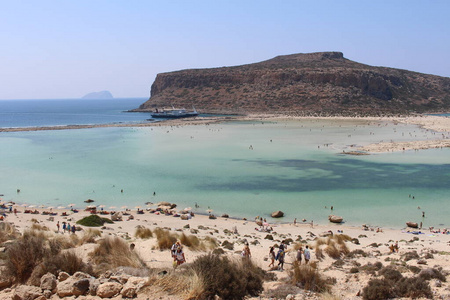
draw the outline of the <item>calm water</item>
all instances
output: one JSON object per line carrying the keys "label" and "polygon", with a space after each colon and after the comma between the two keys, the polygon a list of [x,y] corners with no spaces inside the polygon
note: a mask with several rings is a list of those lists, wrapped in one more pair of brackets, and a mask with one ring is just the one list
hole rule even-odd
{"label": "calm water", "polygon": [[[272,211],[281,209],[286,212],[285,222],[303,218],[325,224],[332,204],[335,214],[342,215],[349,225],[368,224],[401,228],[406,221],[424,222],[424,226],[450,227],[449,217],[450,173],[450,149],[440,149],[362,156],[346,156],[341,154],[343,149],[348,150],[353,145],[393,139],[400,140],[435,138],[433,133],[408,125],[370,124],[359,121],[341,123],[305,120],[300,122],[239,122],[200,126],[140,128],[100,128],[78,130],[0,133],[0,194],[4,194],[3,200],[55,206],[73,204],[83,209],[85,199],[91,198],[99,205],[134,208],[148,202],[168,201],[177,203],[182,207],[200,205],[199,212],[206,212],[209,206],[217,214],[227,213],[237,217],[269,216]],[[422,219],[422,211],[426,211],[426,218]]]}
{"label": "calm water", "polygon": [[151,117],[148,113],[128,113],[124,111],[136,108],[141,104],[147,100],[143,98],[131,98],[127,99],[110,99],[104,100],[82,99],[42,100],[0,100],[0,127],[23,127],[46,126],[75,125],[105,124],[112,123],[123,123],[142,122]]}

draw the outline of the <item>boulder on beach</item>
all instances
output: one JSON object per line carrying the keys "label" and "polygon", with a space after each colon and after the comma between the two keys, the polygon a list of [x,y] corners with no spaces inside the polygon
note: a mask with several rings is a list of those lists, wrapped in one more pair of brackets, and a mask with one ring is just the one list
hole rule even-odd
{"label": "boulder on beach", "polygon": [[418,223],[413,222],[409,221],[411,222],[406,222],[406,225],[411,228],[418,228]]}
{"label": "boulder on beach", "polygon": [[343,221],[343,217],[334,215],[330,215],[328,218],[330,222],[335,223],[342,223]]}
{"label": "boulder on beach", "polygon": [[284,216],[284,212],[280,211],[276,211],[272,213],[271,216],[273,218],[279,218]]}

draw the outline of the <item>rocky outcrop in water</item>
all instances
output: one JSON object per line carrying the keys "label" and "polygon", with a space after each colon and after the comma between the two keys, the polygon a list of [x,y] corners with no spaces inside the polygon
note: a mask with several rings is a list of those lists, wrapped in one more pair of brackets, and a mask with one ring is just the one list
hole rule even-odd
{"label": "rocky outcrop in water", "polygon": [[194,69],[158,74],[152,86],[150,99],[139,107],[138,111],[152,110],[156,108],[171,106],[190,108],[194,106],[202,112],[229,113],[279,113],[302,114],[320,113],[325,114],[355,113],[374,114],[442,111],[450,109],[450,78],[385,67],[375,67],[359,63],[346,59],[341,52],[323,52],[321,53],[299,54],[280,56],[263,62],[239,66],[205,69]]}

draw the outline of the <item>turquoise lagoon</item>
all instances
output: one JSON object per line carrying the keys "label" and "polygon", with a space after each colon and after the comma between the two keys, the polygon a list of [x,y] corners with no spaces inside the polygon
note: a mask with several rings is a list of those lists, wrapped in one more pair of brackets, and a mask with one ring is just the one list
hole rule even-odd
{"label": "turquoise lagoon", "polygon": [[[203,213],[210,207],[217,216],[227,212],[230,216],[252,218],[258,215],[269,218],[271,211],[282,210],[287,214],[280,222],[291,222],[296,218],[325,224],[332,205],[334,214],[343,216],[349,225],[369,224],[374,226],[403,227],[406,221],[423,222],[424,226],[450,227],[450,149],[438,149],[379,154],[367,156],[351,156],[342,154],[343,150],[351,150],[353,146],[382,141],[436,138],[434,133],[411,125],[350,121],[304,120],[280,122],[234,122],[198,126],[127,128],[101,128],[74,130],[4,133],[0,133],[0,194],[4,194],[3,200],[29,204],[43,204],[56,207],[71,204],[83,209],[86,198],[94,199],[97,205],[134,208],[138,206],[145,207],[146,202],[168,201],[177,203],[181,208],[199,206],[196,212]],[[422,211],[427,214],[422,219]]]}

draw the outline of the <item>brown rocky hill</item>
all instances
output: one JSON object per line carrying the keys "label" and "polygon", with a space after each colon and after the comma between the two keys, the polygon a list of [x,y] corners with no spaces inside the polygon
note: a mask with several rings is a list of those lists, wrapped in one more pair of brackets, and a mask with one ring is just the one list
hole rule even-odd
{"label": "brown rocky hill", "polygon": [[359,63],[346,59],[341,52],[322,52],[320,53],[298,54],[279,56],[263,62],[239,66],[204,69],[192,69],[158,74],[152,86],[150,99],[139,107],[138,111],[143,111],[172,106],[189,108],[195,106],[200,112],[221,113],[285,113],[302,115],[307,114],[351,114],[355,113],[376,115],[381,114],[423,112],[450,111],[450,78],[385,67],[375,67]]}

